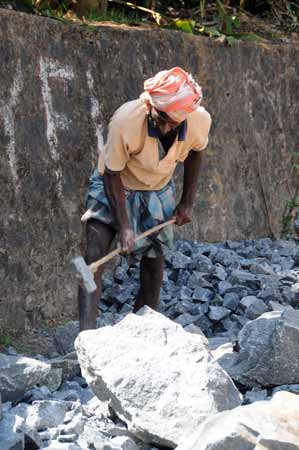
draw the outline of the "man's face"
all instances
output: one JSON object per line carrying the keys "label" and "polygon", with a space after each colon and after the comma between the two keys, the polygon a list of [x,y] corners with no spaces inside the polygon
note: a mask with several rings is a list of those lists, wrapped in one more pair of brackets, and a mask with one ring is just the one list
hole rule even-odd
{"label": "man's face", "polygon": [[181,122],[179,122],[175,121],[168,116],[165,112],[160,111],[153,107],[152,107],[150,112],[152,120],[153,120],[155,127],[160,135],[165,136],[173,131],[179,126]]}

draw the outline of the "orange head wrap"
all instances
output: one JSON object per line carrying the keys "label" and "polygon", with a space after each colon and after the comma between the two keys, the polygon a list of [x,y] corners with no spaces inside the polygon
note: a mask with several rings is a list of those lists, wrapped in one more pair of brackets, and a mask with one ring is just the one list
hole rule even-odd
{"label": "orange head wrap", "polygon": [[202,89],[194,80],[192,76],[179,67],[175,67],[169,70],[165,70],[158,73],[153,77],[148,79],[144,82],[144,87],[145,91],[139,96],[149,110],[149,105],[153,106],[158,110],[163,111],[174,120],[181,121],[185,119],[188,114],[197,109],[202,98]]}

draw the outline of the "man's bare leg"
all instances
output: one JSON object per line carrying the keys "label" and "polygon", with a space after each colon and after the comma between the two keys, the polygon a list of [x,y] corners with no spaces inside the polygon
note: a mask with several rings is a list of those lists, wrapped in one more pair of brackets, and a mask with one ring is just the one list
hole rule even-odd
{"label": "man's bare leg", "polygon": [[[111,245],[113,239],[116,233],[114,229],[111,227],[94,219],[89,219],[86,225],[86,230],[87,246],[85,258],[87,265],[99,259],[107,254]],[[101,295],[101,281],[104,266],[101,266],[98,270],[94,277],[97,289],[94,293],[88,294],[83,286],[79,286],[78,301],[80,331],[90,329],[96,329],[97,305]]]}
{"label": "man's bare leg", "polygon": [[156,309],[158,305],[160,297],[160,290],[162,283],[163,278],[164,262],[164,257],[150,258],[143,256],[140,263],[140,288],[136,300],[134,307],[134,312],[138,311],[141,307],[142,308],[145,304],[153,309]]}

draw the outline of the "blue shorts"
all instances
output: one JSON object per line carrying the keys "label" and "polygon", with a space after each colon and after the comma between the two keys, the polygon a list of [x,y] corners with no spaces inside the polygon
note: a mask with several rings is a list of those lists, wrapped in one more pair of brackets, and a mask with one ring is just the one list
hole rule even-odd
{"label": "blue shorts", "polygon": [[[175,186],[172,179],[165,187],[157,191],[139,191],[125,190],[126,208],[131,227],[136,236],[153,227],[172,218],[175,207]],[[99,174],[96,168],[92,174],[89,181],[89,187],[86,198],[86,205],[87,211],[82,217],[82,222],[92,218],[104,223],[110,225],[117,230],[118,227],[114,217],[107,197],[104,188],[103,177]],[[140,253],[148,257],[154,257],[163,256],[173,245],[173,225],[169,225],[157,233],[137,242],[135,246],[136,249],[134,253]]]}

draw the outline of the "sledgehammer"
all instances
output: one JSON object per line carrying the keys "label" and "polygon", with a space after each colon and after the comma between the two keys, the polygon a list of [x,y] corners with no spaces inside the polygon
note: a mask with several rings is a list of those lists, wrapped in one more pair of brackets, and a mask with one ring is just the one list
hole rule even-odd
{"label": "sledgehammer", "polygon": [[[94,292],[97,288],[94,279],[94,273],[96,273],[99,267],[105,263],[110,260],[115,256],[121,253],[122,249],[119,246],[118,248],[109,253],[105,256],[89,265],[88,266],[82,256],[75,257],[72,262],[76,270],[83,282],[85,288],[88,293]],[[171,224],[175,223],[176,219],[173,218],[152,228],[148,230],[137,236],[133,241],[136,242],[154,233]]]}

